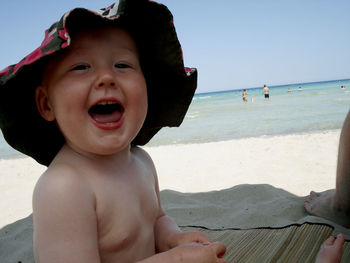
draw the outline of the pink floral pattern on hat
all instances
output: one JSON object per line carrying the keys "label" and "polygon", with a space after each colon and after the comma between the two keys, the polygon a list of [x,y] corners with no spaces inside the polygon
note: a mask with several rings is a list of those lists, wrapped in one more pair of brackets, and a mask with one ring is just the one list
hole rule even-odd
{"label": "pink floral pattern on hat", "polygon": [[38,60],[42,55],[42,51],[40,47],[39,47],[27,56],[16,65],[14,67],[12,74],[14,74],[16,73],[18,69],[24,65],[28,65]]}
{"label": "pink floral pattern on hat", "polygon": [[59,37],[63,39],[64,40],[65,40],[64,44],[63,42],[61,46],[63,48],[66,48],[69,44],[68,45],[69,41],[69,36],[66,28],[63,29],[58,31],[58,33]]}
{"label": "pink floral pattern on hat", "polygon": [[0,75],[5,75],[9,74],[12,67],[13,66],[9,66],[4,69],[0,71]]}
{"label": "pink floral pattern on hat", "polygon": [[42,49],[50,43],[53,39],[53,34],[46,30],[45,33],[45,37],[40,46],[31,53],[28,55],[21,61],[16,65],[14,66],[12,74],[15,74],[19,68],[23,66],[24,65],[28,65],[40,59],[43,54]]}

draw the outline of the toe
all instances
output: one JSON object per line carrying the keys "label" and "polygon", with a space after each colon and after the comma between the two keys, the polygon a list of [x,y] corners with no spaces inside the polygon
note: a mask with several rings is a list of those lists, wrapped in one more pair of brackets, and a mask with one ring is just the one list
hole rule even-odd
{"label": "toe", "polygon": [[311,201],[312,200],[310,196],[306,196],[304,199],[304,203],[307,204],[305,203],[310,203]]}
{"label": "toe", "polygon": [[312,204],[309,202],[304,202],[304,206],[307,211],[310,212],[312,211]]}
{"label": "toe", "polygon": [[319,197],[320,195],[321,194],[314,191],[311,191],[310,193],[310,197],[313,198]]}
{"label": "toe", "polygon": [[310,195],[306,196],[304,199],[304,203],[310,203],[314,200],[320,196],[320,194],[313,191],[312,192],[311,190]]}
{"label": "toe", "polygon": [[331,236],[322,244],[327,245],[329,246],[334,244],[335,238],[332,236]]}
{"label": "toe", "polygon": [[335,245],[339,247],[343,246],[344,242],[345,242],[345,238],[343,234],[338,234],[336,239],[335,241]]}

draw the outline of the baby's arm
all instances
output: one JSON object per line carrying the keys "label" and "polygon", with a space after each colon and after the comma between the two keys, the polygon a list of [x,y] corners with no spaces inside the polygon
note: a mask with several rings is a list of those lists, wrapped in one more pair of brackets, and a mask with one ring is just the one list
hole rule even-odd
{"label": "baby's arm", "polygon": [[[201,232],[182,232],[173,219],[164,214],[159,200],[159,216],[155,224],[155,237],[156,247],[158,254],[155,255],[153,259],[149,257],[150,262],[158,262],[156,261],[151,261],[156,259],[160,262],[206,262],[210,263],[215,262],[225,262],[222,258],[227,248],[221,243],[211,243],[207,235]],[[157,194],[159,199],[158,183],[156,183]],[[149,262],[147,260],[143,263]]]}
{"label": "baby's arm", "polygon": [[48,262],[52,263],[61,262],[76,262],[93,263],[100,262],[98,248],[97,223],[95,211],[95,200],[94,195],[89,186],[81,177],[77,176],[73,169],[65,168],[61,168],[57,169],[51,169],[42,176],[36,185],[33,196],[34,245],[36,262]]}
{"label": "baby's arm", "polygon": [[174,221],[174,220],[169,217],[162,212],[161,216],[157,220],[155,227],[155,233],[156,247],[158,252],[162,252],[181,245],[191,243],[210,244],[210,239],[204,233],[198,232],[182,232]]}
{"label": "baby's arm", "polygon": [[160,200],[159,187],[157,173],[153,161],[146,151],[140,148],[136,147],[132,149],[139,157],[143,159],[145,166],[153,175],[153,182],[158,201],[158,216],[155,222],[154,228],[155,238],[155,243],[157,252],[162,252],[183,244],[195,242],[202,243],[206,243],[210,242],[209,238],[203,233],[197,232],[182,232],[174,221],[170,217],[166,216],[162,208]]}
{"label": "baby's arm", "polygon": [[180,245],[194,242],[199,243],[205,244],[210,243],[210,239],[204,233],[198,232],[182,232],[177,225],[174,220],[166,215],[163,210],[161,205],[160,198],[158,180],[155,168],[154,167],[155,188],[158,199],[159,215],[155,223],[155,236],[156,246],[157,252],[163,252]]}
{"label": "baby's arm", "polygon": [[154,182],[156,194],[158,198],[158,217],[156,220],[154,228],[155,242],[156,249],[157,254],[139,262],[146,263],[165,262],[169,263],[176,262],[186,262],[190,263],[194,262],[201,263],[223,263],[225,262],[221,257],[225,254],[226,248],[222,243],[211,243],[208,237],[204,233],[196,232],[182,232],[174,221],[170,217],[166,216],[161,206],[160,199],[158,181],[156,170],[150,157],[147,153],[142,150],[140,152],[154,175]]}

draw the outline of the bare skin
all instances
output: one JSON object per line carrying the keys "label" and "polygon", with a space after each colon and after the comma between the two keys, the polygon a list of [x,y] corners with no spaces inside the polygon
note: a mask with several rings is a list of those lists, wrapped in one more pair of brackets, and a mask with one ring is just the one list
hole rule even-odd
{"label": "bare skin", "polygon": [[[48,121],[55,121],[66,140],[65,144],[37,183],[33,195],[34,246],[35,262],[67,263],[74,262],[94,263],[131,262],[193,262],[224,263],[223,257],[226,247],[220,243],[211,243],[207,236],[199,232],[182,232],[173,220],[165,215],[160,204],[158,181],[156,171],[150,156],[143,149],[129,145],[140,129],[145,119],[147,111],[147,92],[146,83],[140,65],[136,45],[130,35],[124,30],[114,27],[106,27],[79,33],[73,36],[71,46],[47,65],[42,85],[36,89],[36,103],[41,116]],[[119,104],[113,112],[101,113],[93,109],[98,103],[100,107],[107,104]]]}
{"label": "bare skin", "polygon": [[[103,158],[98,162],[82,156],[65,146],[60,152],[48,170],[40,179],[35,189],[34,196],[34,242],[36,250],[36,258],[43,262],[98,262],[135,261],[154,254],[156,250],[153,228],[155,222],[162,215],[157,193],[157,184],[154,171],[148,156],[140,149],[132,149],[130,153],[118,154],[123,159],[112,158],[108,161]],[[52,260],[54,254],[49,252],[60,251]],[[116,165],[111,165],[113,160]]]}
{"label": "bare skin", "polygon": [[98,161],[91,162],[91,158],[82,155],[71,150],[68,146],[64,146],[46,173],[40,179],[35,189],[34,198],[34,238],[36,262],[134,262],[142,260],[141,262],[181,262],[181,258],[190,263],[193,258],[197,258],[194,262],[226,262],[219,258],[225,251],[225,247],[221,244],[215,243],[211,244],[208,238],[202,234],[193,232],[187,233],[181,232],[173,221],[165,215],[160,206],[158,184],[153,164],[146,152],[139,148],[127,149],[119,154],[116,158],[102,158]]}
{"label": "bare skin", "polygon": [[336,179],[336,189],[333,189],[318,193],[311,191],[310,195],[305,198],[304,205],[307,212],[313,215],[325,218],[344,226],[348,228],[350,227],[350,155],[350,112],[349,112],[344,122],[340,137]]}
{"label": "bare skin", "polygon": [[[265,85],[264,84],[263,93],[264,95],[268,95],[269,93],[269,88]],[[267,97],[264,98],[266,99],[264,100],[269,101],[269,98]]]}
{"label": "bare skin", "polygon": [[243,102],[247,102],[247,95],[248,93],[245,89],[242,94],[242,96]]}
{"label": "bare skin", "polygon": [[341,261],[342,255],[342,251],[344,243],[345,242],[344,235],[340,234],[339,234],[336,239],[332,236],[327,239],[322,245],[318,254],[315,262],[318,263],[337,263]]}

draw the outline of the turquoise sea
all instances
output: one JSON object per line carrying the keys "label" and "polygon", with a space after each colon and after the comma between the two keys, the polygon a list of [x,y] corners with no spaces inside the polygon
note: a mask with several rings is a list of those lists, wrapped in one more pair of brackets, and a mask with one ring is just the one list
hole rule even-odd
{"label": "turquoise sea", "polygon": [[[310,132],[340,129],[350,107],[350,79],[330,81],[276,86],[270,86],[270,101],[266,102],[262,93],[262,87],[248,89],[248,103],[243,103],[241,95],[242,91],[236,90],[198,94],[194,98],[184,121],[180,128],[163,128],[148,145],[152,146],[177,143],[197,143],[211,141],[217,141],[238,138]],[[254,96],[254,103],[250,101]],[[303,91],[298,91],[300,86]],[[291,93],[287,92],[289,87]],[[345,85],[345,89],[340,88]]]}
{"label": "turquoise sea", "polygon": [[[226,140],[239,138],[313,132],[340,129],[347,113],[350,108],[350,79],[274,86],[270,86],[270,101],[265,101],[262,91],[262,87],[248,89],[248,102],[244,103],[241,96],[242,90],[234,90],[196,94],[182,125],[178,128],[163,128],[151,141],[147,146],[155,146],[178,143],[183,144]],[[0,158],[11,158],[21,155],[9,147],[0,134]],[[291,92],[287,92],[289,88]]]}

